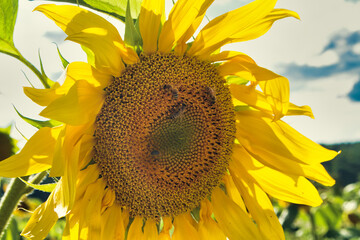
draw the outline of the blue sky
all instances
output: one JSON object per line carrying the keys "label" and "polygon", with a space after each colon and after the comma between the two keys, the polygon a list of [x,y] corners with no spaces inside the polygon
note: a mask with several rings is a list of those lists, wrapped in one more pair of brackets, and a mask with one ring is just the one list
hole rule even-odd
{"label": "blue sky", "polygon": [[[315,120],[304,117],[288,117],[284,120],[305,135],[318,142],[324,143],[360,141],[360,129],[357,125],[360,119],[360,1],[350,0],[278,0],[277,7],[290,9],[299,13],[301,21],[293,19],[285,19],[275,23],[272,29],[265,35],[258,39],[248,42],[232,44],[223,48],[241,51],[251,56],[259,65],[270,69],[285,76],[290,80],[291,90],[291,101],[299,105],[310,105],[315,115]],[[41,1],[31,2],[24,0],[20,0],[18,18],[14,38],[15,44],[25,57],[38,66],[38,51],[40,51],[46,72],[55,79],[60,75],[62,70],[54,42],[58,44],[64,56],[71,61],[85,61],[85,56],[76,44],[64,40],[65,36],[52,22],[39,13],[31,11]],[[0,55],[0,70],[2,77],[0,81],[0,109],[2,113],[0,117],[0,126],[4,127],[11,123],[15,123],[18,128],[26,137],[30,137],[36,130],[25,124],[17,116],[13,109],[12,105],[16,106],[19,111],[25,115],[38,118],[37,114],[41,109],[26,98],[22,91],[21,86],[28,86],[24,72],[34,85],[40,87],[34,75],[16,60],[4,55]],[[242,0],[216,0],[207,13],[210,19],[244,4],[250,1]],[[123,25],[113,20],[108,16],[103,17],[113,22],[120,32],[123,32]],[[22,136],[13,130],[13,136],[21,140]]]}

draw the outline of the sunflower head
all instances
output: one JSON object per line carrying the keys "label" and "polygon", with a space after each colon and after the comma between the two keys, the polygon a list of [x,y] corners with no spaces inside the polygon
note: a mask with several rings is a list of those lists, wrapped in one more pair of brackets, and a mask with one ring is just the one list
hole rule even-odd
{"label": "sunflower head", "polygon": [[173,216],[191,210],[200,204],[200,200],[210,197],[212,189],[217,186],[225,173],[231,156],[235,133],[235,118],[229,89],[225,86],[225,80],[220,77],[215,66],[208,62],[198,60],[194,57],[155,53],[150,55],[141,55],[139,62],[126,68],[120,77],[114,79],[106,89],[105,101],[95,123],[96,127],[95,134],[96,141],[94,159],[101,169],[101,174],[116,194],[117,201],[128,208],[131,216],[143,216],[149,218],[160,218],[160,216]]}
{"label": "sunflower head", "polygon": [[[298,17],[297,13],[283,9],[274,9],[276,0],[258,0],[220,16],[211,21],[190,41],[212,1],[202,0],[180,0],[175,3],[166,21],[164,14],[164,0],[143,0],[137,24],[126,28],[137,30],[141,40],[132,45],[123,41],[115,27],[104,19],[89,11],[75,6],[40,5],[36,9],[50,18],[68,35],[68,39],[80,44],[88,55],[89,63],[79,62],[70,63],[66,70],[66,78],[63,83],[57,82],[49,89],[25,88],[25,92],[34,102],[46,107],[39,115],[62,122],[60,126],[39,129],[20,153],[0,163],[1,174],[11,176],[28,175],[51,168],[50,175],[61,177],[46,203],[38,207],[23,232],[23,236],[44,238],[58,218],[66,216],[65,238],[115,239],[116,237],[134,239],[284,239],[284,234],[268,195],[284,201],[317,206],[322,200],[308,178],[329,186],[335,183],[320,163],[332,159],[338,153],[325,149],[299,133],[280,119],[288,115],[305,115],[313,117],[310,107],[295,105],[289,102],[289,83],[286,78],[259,66],[248,55],[233,51],[220,51],[220,47],[229,43],[254,39],[267,32],[275,21],[287,17]],[[14,168],[15,160],[20,167]]]}

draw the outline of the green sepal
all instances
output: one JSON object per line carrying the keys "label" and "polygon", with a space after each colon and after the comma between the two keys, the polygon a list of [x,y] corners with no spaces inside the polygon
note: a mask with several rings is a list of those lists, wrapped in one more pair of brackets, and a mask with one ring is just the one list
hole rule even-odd
{"label": "green sepal", "polygon": [[92,50],[82,45],[81,46],[82,50],[86,53],[87,57],[87,61],[90,65],[95,66],[95,55]]}
{"label": "green sepal", "polygon": [[69,62],[65,59],[61,53],[57,44],[55,42],[54,44],[56,45],[58,54],[60,59],[62,63],[62,65],[64,69],[68,66]]}
{"label": "green sepal", "polygon": [[24,76],[30,85],[34,88],[34,86],[31,82],[27,75],[26,74],[23,70],[21,70]]}
{"label": "green sepal", "polygon": [[229,76],[227,76],[226,79],[227,84],[233,84],[242,85],[246,85],[249,81],[243,78],[237,76],[231,75]]}
{"label": "green sepal", "polygon": [[246,105],[238,105],[234,107],[234,109],[236,112],[243,111],[247,111],[252,109],[248,106]]}
{"label": "green sepal", "polygon": [[136,52],[140,52],[141,51],[142,43],[142,38],[140,33],[138,21],[134,22],[134,21],[131,14],[131,10],[130,1],[128,1],[127,4],[125,22],[125,31],[124,40],[126,44],[134,48]]}
{"label": "green sepal", "polygon": [[18,178],[26,184],[34,189],[39,190],[45,192],[52,192],[55,188],[57,184],[58,183],[42,184],[33,184],[29,182],[22,179],[22,178]]}
{"label": "green sepal", "polygon": [[61,125],[63,123],[53,120],[42,121],[33,119],[26,117],[19,112],[14,105],[14,108],[18,115],[25,121],[31,125],[39,129],[43,127],[53,127]]}
{"label": "green sepal", "polygon": [[50,86],[46,88],[50,88],[55,82],[53,81],[49,78],[48,77],[45,72],[43,65],[42,59],[41,58],[40,51],[39,49],[38,53],[40,65],[40,69],[41,71],[42,77],[46,82],[46,83]]}
{"label": "green sepal", "polygon": [[82,171],[84,170],[89,166],[97,163],[93,160],[95,159],[91,159],[87,165],[80,170]]}

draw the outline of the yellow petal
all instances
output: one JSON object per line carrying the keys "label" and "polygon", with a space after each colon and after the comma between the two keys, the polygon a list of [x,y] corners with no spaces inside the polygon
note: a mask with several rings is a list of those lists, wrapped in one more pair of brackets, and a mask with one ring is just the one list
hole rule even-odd
{"label": "yellow petal", "polygon": [[301,165],[302,171],[304,172],[304,176],[310,179],[318,182],[326,186],[332,186],[335,184],[335,180],[328,174],[326,170],[323,166],[322,164],[318,163],[319,164],[305,165]]}
{"label": "yellow petal", "polygon": [[93,134],[93,124],[86,124],[84,125],[76,126],[66,125],[59,135],[55,147],[53,164],[50,173],[50,177],[56,177],[63,176],[65,171],[66,163],[70,157],[76,144],[81,140],[81,144],[85,143],[80,149],[82,155],[81,156],[79,151],[79,160],[76,162],[83,160],[81,157],[84,157],[87,152],[92,149],[94,143],[92,138],[88,136],[88,131],[90,131],[90,134]]}
{"label": "yellow petal", "polygon": [[158,48],[161,53],[166,53],[170,52],[172,48],[175,44],[188,30],[192,25],[194,21],[198,16],[199,12],[202,10],[202,6],[208,6],[211,1],[207,0],[180,0],[175,3],[170,13],[167,21],[165,22],[160,34]]}
{"label": "yellow petal", "polygon": [[259,84],[263,91],[265,98],[272,108],[275,116],[274,121],[278,120],[287,113],[289,105],[290,91],[289,80],[284,77],[280,77],[267,81],[263,81],[259,82]]}
{"label": "yellow petal", "polygon": [[218,224],[213,220],[211,216],[212,214],[212,208],[210,202],[206,199],[201,202],[200,215],[199,227],[198,231],[200,236],[200,240],[226,240],[226,236],[218,226]]}
{"label": "yellow petal", "polygon": [[66,156],[65,155],[66,151],[63,147],[67,125],[61,131],[56,141],[54,152],[54,155],[51,169],[50,170],[49,176],[52,177],[59,177],[64,175],[65,169],[65,165],[66,159],[65,161]]}
{"label": "yellow petal", "polygon": [[21,235],[29,239],[44,239],[59,217],[57,213],[54,211],[55,205],[54,197],[60,189],[60,185],[58,182],[58,185],[50,195],[45,203],[43,203],[39,206],[35,210],[25,227],[21,233]]}
{"label": "yellow petal", "polygon": [[98,166],[94,165],[88,165],[87,168],[79,172],[78,177],[76,188],[76,198],[75,202],[80,202],[83,197],[87,189],[88,185],[95,183],[96,181],[99,177],[99,171]]}
{"label": "yellow petal", "polygon": [[[258,112],[252,111],[243,111],[237,114],[238,119],[236,136],[241,145],[245,148],[247,152],[263,164],[280,171],[298,176],[303,176],[317,181],[325,185],[334,185],[334,180],[328,174],[319,162],[330,160],[338,154],[334,151],[328,150],[313,142],[300,134],[293,129],[289,132],[287,132],[290,127],[281,121],[274,122],[269,118],[262,115]],[[297,133],[291,136],[293,130]],[[298,139],[293,139],[293,136],[300,138]],[[280,128],[278,123],[281,123]],[[285,129],[281,127],[286,126]]]}
{"label": "yellow petal", "polygon": [[[255,181],[266,192],[272,196],[281,200],[294,203],[315,206],[320,205],[322,201],[315,187],[307,180],[304,177],[295,175],[287,172],[281,172],[272,168],[268,167],[264,165],[248,154],[244,148],[238,145],[234,146],[233,161],[230,168],[233,177],[238,178],[245,176],[251,180],[248,181]],[[249,175],[252,177],[247,177]]]}
{"label": "yellow petal", "polygon": [[129,227],[128,237],[126,238],[130,239],[134,239],[145,240],[143,230],[142,232],[143,222],[143,218],[138,216],[136,216],[131,224],[130,229]]}
{"label": "yellow petal", "polygon": [[104,195],[105,183],[102,179],[98,179],[96,182],[88,185],[85,193],[81,203],[80,204],[81,211],[80,222],[81,235],[86,237],[86,239],[100,239],[101,235],[101,202]]}
{"label": "yellow petal", "polygon": [[229,60],[230,60],[234,58],[241,58],[242,61],[247,61],[250,63],[255,63],[255,61],[251,58],[245,54],[240,52],[232,51],[222,51],[222,52],[215,54],[210,55],[208,59],[209,61],[214,62]]}
{"label": "yellow petal", "polygon": [[222,46],[229,43],[250,40],[259,37],[267,32],[275,21],[287,17],[291,17],[300,18],[295,12],[283,9],[272,9],[277,1],[255,1],[243,7],[225,14],[216,18],[206,25],[195,40],[189,54],[193,55],[197,55],[203,58]]}
{"label": "yellow petal", "polygon": [[208,0],[204,2],[204,3],[201,7],[196,17],[191,24],[188,29],[183,35],[177,42],[174,50],[176,54],[181,55],[183,55],[187,49],[187,45],[186,42],[192,37],[197,29],[201,23],[205,15],[206,11],[213,2],[215,0]]}
{"label": "yellow petal", "polygon": [[45,117],[66,123],[72,125],[79,125],[87,123],[95,120],[95,117],[100,110],[104,99],[103,94],[104,96],[103,90],[94,87],[87,82],[88,81],[78,80],[74,85],[67,94],[58,99],[53,102],[40,113],[41,116]]}
{"label": "yellow petal", "polygon": [[23,87],[25,95],[29,97],[30,99],[36,103],[41,106],[46,106],[50,104],[53,101],[60,97],[62,95],[58,95],[55,90],[60,87],[59,83],[56,82],[51,88],[47,89],[38,89],[31,87]]}
{"label": "yellow petal", "polygon": [[262,239],[259,230],[249,217],[247,213],[242,210],[241,208],[225,195],[225,193],[219,188],[213,189],[212,199],[212,203],[214,215],[217,222],[221,229],[226,235],[230,240],[236,240],[245,239],[243,240],[252,239]]}
{"label": "yellow petal", "polygon": [[242,111],[237,113],[236,118],[238,119],[236,136],[240,142],[247,150],[255,155],[262,156],[266,155],[275,159],[279,162],[287,161],[291,160],[295,162],[310,164],[319,163],[333,159],[337,155],[336,151],[328,150],[307,138],[298,132],[283,121],[279,121],[273,122],[271,118],[264,116],[257,112],[253,111]]}
{"label": "yellow petal", "polygon": [[[102,72],[96,69],[89,64],[84,62],[72,62],[67,66],[66,73],[67,76],[75,81],[80,80],[85,80],[90,84],[95,87],[105,88],[113,77],[110,74]],[[71,85],[70,87],[67,89],[70,89]],[[68,91],[64,92],[65,93]]]}
{"label": "yellow petal", "polygon": [[80,151],[79,162],[80,160],[79,165],[80,169],[84,169],[89,163],[93,157],[94,152],[94,148],[93,148],[96,142],[95,137],[94,138],[93,134],[84,134],[82,137],[82,145]]}
{"label": "yellow petal", "polygon": [[79,238],[79,222],[77,221],[72,221],[74,220],[73,216],[75,215],[71,213],[69,213],[66,217],[66,223],[62,236],[62,240],[78,240]]}
{"label": "yellow petal", "polygon": [[236,204],[242,208],[242,210],[246,211],[246,207],[242,198],[233,181],[230,175],[226,174],[224,175],[223,181],[225,185],[227,194],[231,200],[235,202]]}
{"label": "yellow petal", "polygon": [[255,89],[256,86],[252,85],[247,86],[243,85],[231,84],[229,87],[232,96],[234,97],[238,100],[252,107],[267,113],[269,114],[273,114],[273,112],[271,106],[267,101],[264,95],[260,92]]}
{"label": "yellow petal", "polygon": [[170,231],[173,225],[172,224],[172,219],[169,217],[162,217],[163,223],[163,228],[160,233],[158,239],[161,240],[169,240],[171,239],[170,235]]}
{"label": "yellow petal", "polygon": [[37,131],[28,141],[24,147],[19,153],[1,161],[0,162],[0,176],[12,178],[13,177],[25,176],[44,171],[50,168],[52,164],[56,140],[61,131],[62,127],[52,128],[44,127]]}
{"label": "yellow petal", "polygon": [[294,115],[305,115],[310,117],[314,119],[314,116],[312,111],[310,107],[305,105],[306,106],[298,106],[294,104],[290,103],[289,105],[288,112],[285,114],[289,116]]}
{"label": "yellow petal", "polygon": [[276,0],[256,0],[240,8],[226,13],[214,19],[207,24],[200,32],[196,38],[192,46],[189,51],[189,55],[208,55],[225,44],[231,41],[235,36],[240,38],[240,35],[246,35],[248,27],[260,21],[269,14],[275,5]]}
{"label": "yellow petal", "polygon": [[103,213],[106,209],[110,207],[114,204],[116,196],[115,197],[115,192],[111,189],[110,188],[106,188],[104,192],[104,195],[102,200],[101,213]]}
{"label": "yellow petal", "polygon": [[95,68],[104,70],[114,76],[119,76],[124,68],[121,56],[123,54],[118,47],[124,44],[118,32],[114,26],[101,17],[89,11],[75,6],[46,4],[47,5],[40,5],[34,9],[41,12],[51,19],[68,35],[68,39],[83,45],[88,48],[94,53],[95,59]]}
{"label": "yellow petal", "polygon": [[71,209],[74,203],[75,199],[76,187],[76,183],[78,172],[79,153],[80,151],[81,141],[76,144],[76,145],[73,150],[72,150],[69,158],[66,158],[65,163],[65,167],[64,176],[62,177],[63,185],[62,192],[63,190],[62,196],[63,200],[61,202],[65,203],[64,204],[64,208],[69,209]]}
{"label": "yellow petal", "polygon": [[220,75],[223,76],[234,75],[245,79],[254,82],[262,81],[275,80],[279,78],[283,78],[282,76],[275,73],[265,68],[259,66],[254,63],[249,62],[250,60],[245,56],[238,56],[227,61],[220,65],[218,69]]}
{"label": "yellow petal", "polygon": [[278,113],[278,118],[283,114],[287,116],[292,115],[305,115],[314,118],[311,108],[308,106],[298,106],[289,102],[288,105],[288,111],[283,113],[280,104],[280,111],[270,104],[273,101],[270,96],[270,102],[267,99],[263,93],[255,89],[256,87],[255,85],[251,85],[247,86],[246,85],[230,84],[229,88],[232,95],[234,97],[238,100],[254,108],[271,115]]}
{"label": "yellow petal", "polygon": [[[254,182],[245,169],[237,168],[231,161],[229,169],[235,183],[240,192],[243,197],[247,207],[251,215],[259,227],[260,231],[264,238],[269,240],[276,239],[285,239],[284,233],[281,225],[278,220],[271,203],[268,197],[264,191],[257,185]],[[272,179],[272,176],[267,175],[266,177]]]}
{"label": "yellow petal", "polygon": [[258,22],[248,27],[242,32],[238,34],[232,36],[232,42],[245,41],[251,40],[259,37],[266,33],[271,27],[275,21],[288,17],[293,17],[297,19],[300,19],[299,15],[295,12],[290,10],[284,9],[273,9],[269,14]]}
{"label": "yellow petal", "polygon": [[115,204],[110,207],[102,214],[101,219],[101,239],[104,240],[108,240],[112,239],[123,240],[125,239],[125,230],[122,219],[122,214],[120,205],[116,204]]}
{"label": "yellow petal", "polygon": [[153,53],[157,51],[157,43],[162,15],[164,11],[165,7],[165,1],[161,0],[144,0],[142,3],[140,12],[139,21],[140,31],[143,41],[143,51],[147,54]]}
{"label": "yellow petal", "polygon": [[158,232],[156,224],[156,221],[151,219],[148,219],[145,224],[144,229],[144,239],[149,240],[157,240],[158,238]]}
{"label": "yellow petal", "polygon": [[178,215],[174,219],[174,232],[172,236],[172,240],[182,240],[195,239],[199,239],[199,236],[197,231],[194,227],[188,220],[186,215],[188,214],[186,213]]}

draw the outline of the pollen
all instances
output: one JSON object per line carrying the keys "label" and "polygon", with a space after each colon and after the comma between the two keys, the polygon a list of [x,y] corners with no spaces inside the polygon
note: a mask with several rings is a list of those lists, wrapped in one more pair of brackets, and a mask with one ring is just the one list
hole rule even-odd
{"label": "pollen", "polygon": [[208,62],[199,60],[194,57],[155,53],[151,55],[141,55],[138,63],[127,66],[120,78],[115,78],[105,90],[106,95],[104,104],[96,119],[94,158],[100,169],[101,173],[107,184],[115,193],[117,202],[122,206],[128,209],[132,217],[138,216],[154,219],[164,216],[175,216],[199,206],[200,202],[211,195],[212,190],[217,186],[225,173],[231,156],[235,133],[234,109],[229,90],[223,78],[219,76],[216,66]]}

